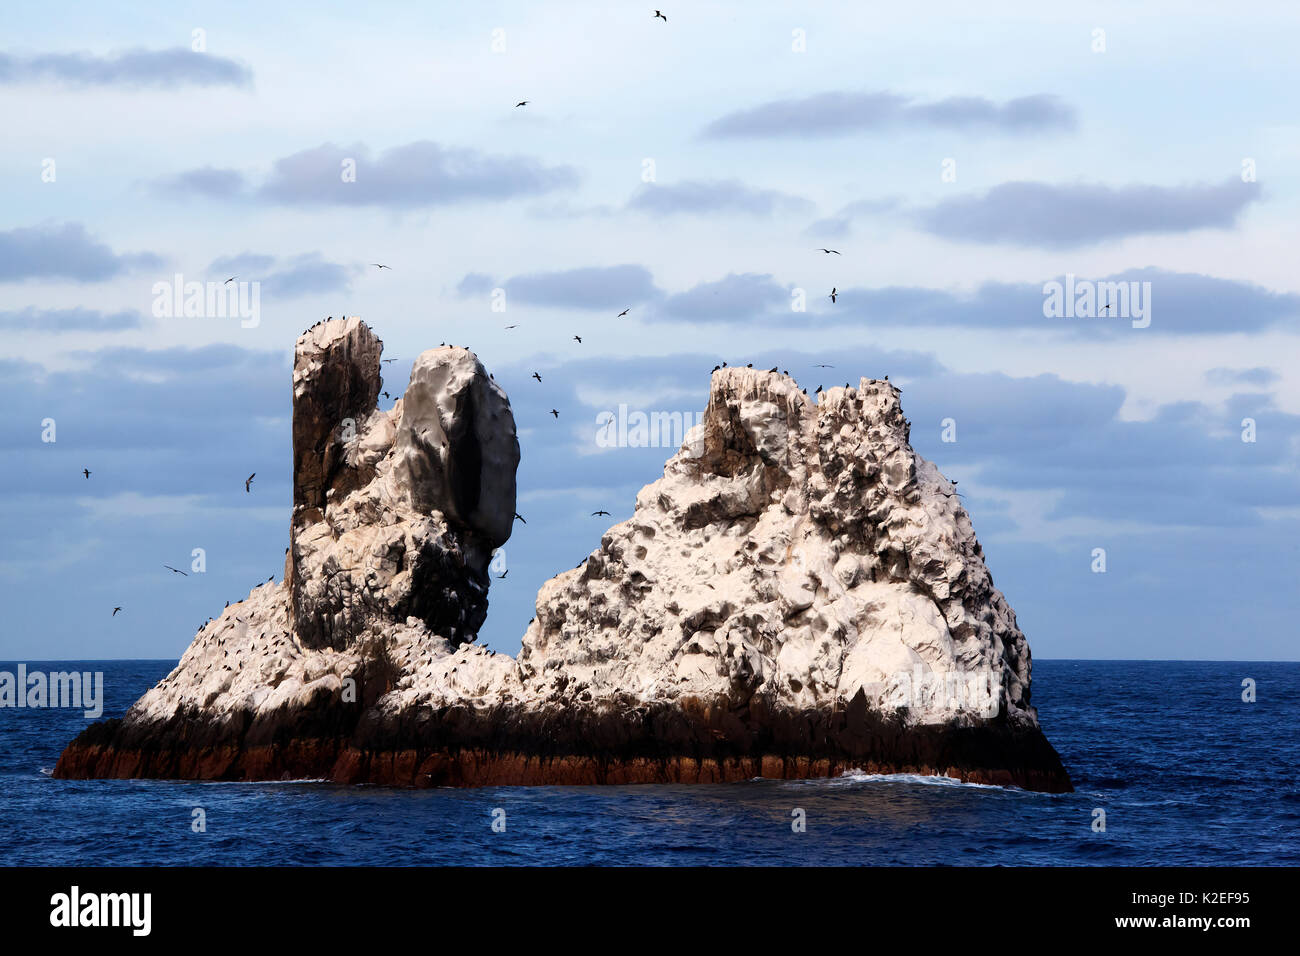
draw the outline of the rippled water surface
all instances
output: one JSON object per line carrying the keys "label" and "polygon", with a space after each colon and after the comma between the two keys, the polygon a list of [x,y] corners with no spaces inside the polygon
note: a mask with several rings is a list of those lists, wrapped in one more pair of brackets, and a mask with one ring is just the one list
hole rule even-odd
{"label": "rippled water surface", "polygon": [[[1034,698],[1048,737],[1061,754],[1078,792],[1054,796],[926,778],[855,775],[820,781],[754,781],[731,785],[400,790],[307,782],[246,784],[143,781],[59,781],[48,776],[64,744],[88,723],[79,711],[0,709],[0,854],[6,864],[159,865],[337,864],[413,865],[714,864],[1132,864],[1300,865],[1300,663],[1102,662],[1039,660],[1034,662]],[[28,661],[28,669],[104,671],[106,716],[117,715],[175,665],[167,660],[41,664]],[[1243,678],[1257,682],[1257,703],[1241,702]],[[207,833],[191,832],[192,810],[206,812]],[[806,833],[792,832],[792,811],[806,814]],[[1106,832],[1091,829],[1096,807],[1106,811]],[[504,810],[505,833],[492,832],[493,811]]]}

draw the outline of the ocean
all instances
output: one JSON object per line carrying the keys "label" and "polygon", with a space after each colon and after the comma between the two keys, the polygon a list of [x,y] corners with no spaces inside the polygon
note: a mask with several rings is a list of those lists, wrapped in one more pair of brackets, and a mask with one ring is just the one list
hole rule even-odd
{"label": "ocean", "polygon": [[[1035,660],[1033,695],[1044,729],[1074,779],[1075,794],[1049,795],[928,778],[852,774],[819,781],[753,781],[731,785],[401,790],[311,782],[228,783],[153,781],[61,781],[48,776],[64,745],[88,723],[79,709],[0,709],[0,858],[9,865],[879,865],[1300,865],[1300,663],[1167,662]],[[104,672],[104,717],[117,716],[174,666],[170,661],[28,662],[28,670]],[[1256,702],[1242,702],[1244,679],[1255,681]],[[194,832],[195,809],[201,809],[206,830]]]}

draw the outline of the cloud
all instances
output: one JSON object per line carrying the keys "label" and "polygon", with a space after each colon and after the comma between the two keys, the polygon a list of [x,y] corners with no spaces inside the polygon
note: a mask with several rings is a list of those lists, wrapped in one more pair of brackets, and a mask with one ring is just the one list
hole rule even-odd
{"label": "cloud", "polygon": [[216,259],[209,266],[208,273],[224,279],[237,275],[242,281],[258,281],[262,292],[282,297],[290,297],[346,290],[350,288],[351,280],[365,268],[357,264],[347,265],[326,260],[319,252],[306,253],[283,260],[268,254],[245,252],[240,254]]}
{"label": "cloud", "polygon": [[1208,370],[1205,374],[1205,380],[1212,385],[1226,386],[1243,384],[1263,386],[1274,383],[1280,378],[1275,370],[1264,367],[1237,369],[1219,367]]}
{"label": "cloud", "polygon": [[927,103],[917,103],[908,97],[890,92],[861,93],[833,91],[802,98],[771,101],[749,109],[732,112],[710,123],[701,134],[706,138],[800,138],[833,136],[891,128],[926,128],[972,132],[983,131],[1012,134],[1073,129],[1076,124],[1075,110],[1053,95],[1035,95],[1009,100],[1001,104],[981,97],[952,97]]}
{"label": "cloud", "polygon": [[[887,287],[876,289],[844,289],[839,303],[827,312],[849,322],[867,319],[878,324],[1000,329],[1018,328],[1094,336],[1125,334],[1212,334],[1258,331],[1290,322],[1300,314],[1300,294],[1275,292],[1247,281],[1220,278],[1197,273],[1179,273],[1149,267],[1113,274],[1094,281],[1105,283],[1150,283],[1150,327],[1134,330],[1130,318],[1102,316],[1090,318],[1047,318],[1043,313],[1045,283],[984,283],[969,295],[919,287]],[[1050,280],[1064,283],[1064,275]],[[1076,277],[1076,286],[1084,277]]]}
{"label": "cloud", "polygon": [[457,294],[462,297],[485,294],[497,286],[490,276],[482,273],[467,273],[456,287]]}
{"label": "cloud", "polygon": [[245,252],[232,256],[220,257],[213,261],[208,268],[208,273],[226,277],[246,273],[264,273],[272,268],[276,260],[275,256],[262,253]]}
{"label": "cloud", "polygon": [[253,78],[252,69],[239,61],[183,48],[161,50],[134,50],[108,56],[85,53],[45,54],[23,57],[0,53],[0,85],[14,85],[24,83],[52,82],[75,86],[111,86],[175,88],[183,86],[218,86],[251,87]]}
{"label": "cloud", "polygon": [[243,174],[234,170],[203,167],[156,181],[153,187],[156,193],[166,196],[183,196],[194,195],[217,199],[227,199],[236,197],[245,192],[247,185]]}
{"label": "cloud", "polygon": [[[1104,284],[1150,284],[1150,298],[1140,293],[1151,320],[1147,328],[1134,329],[1132,316],[1054,317],[1044,316],[1045,282],[1021,283],[986,282],[969,292],[915,286],[841,287],[835,305],[823,298],[821,289],[812,297],[817,323],[838,322],[879,326],[944,327],[999,330],[1016,329],[1095,337],[1134,334],[1198,335],[1261,331],[1268,328],[1293,326],[1300,315],[1300,294],[1274,291],[1254,283],[1193,273],[1179,273],[1148,267],[1091,279],[1076,277],[1076,285],[1095,281],[1100,299],[1105,299]],[[656,317],[722,323],[782,322],[790,320],[792,286],[779,283],[769,274],[731,274],[668,296],[657,309]],[[1064,275],[1049,280],[1064,283]]]}
{"label": "cloud", "polygon": [[1184,232],[1202,228],[1230,229],[1248,204],[1259,199],[1259,184],[1230,179],[1222,183],[1170,187],[1147,185],[1116,187],[1098,184],[1055,185],[1031,182],[1006,182],[979,196],[948,199],[915,214],[921,229],[944,238],[985,243],[998,242],[1022,245],[1064,247],[1145,234]]}
{"label": "cloud", "polygon": [[691,215],[704,215],[722,212],[732,212],[768,218],[775,213],[808,213],[816,207],[808,200],[775,190],[753,188],[737,180],[719,181],[685,181],[671,185],[646,184],[628,201],[627,208],[659,216],[682,214]]}
{"label": "cloud", "polygon": [[30,279],[68,279],[81,282],[91,282],[109,279],[134,269],[161,267],[164,259],[152,253],[116,254],[109,246],[90,237],[84,226],[78,223],[65,223],[61,225],[45,225],[0,231],[0,282]]}
{"label": "cloud", "polygon": [[739,274],[732,273],[719,280],[701,283],[686,291],[667,297],[659,313],[670,319],[698,321],[758,321],[784,310],[789,314],[791,300],[789,288],[776,282],[770,274],[745,273]]}
{"label": "cloud", "polygon": [[625,264],[616,266],[579,268],[565,271],[516,276],[506,281],[504,287],[509,298],[517,302],[530,305],[592,309],[622,308],[651,299],[659,295],[650,272],[640,265]]}
{"label": "cloud", "polygon": [[[567,165],[549,166],[531,157],[488,154],[475,149],[446,147],[430,141],[419,141],[388,149],[372,159],[369,150],[361,143],[345,148],[329,143],[277,159],[270,175],[257,191],[259,197],[277,203],[292,205],[385,206],[399,208],[441,205],[472,200],[498,200],[537,195],[576,186],[581,178],[576,168]],[[356,181],[344,181],[345,162],[355,161]]]}
{"label": "cloud", "polygon": [[115,332],[142,328],[144,321],[140,313],[128,310],[109,313],[87,308],[41,309],[30,306],[18,311],[0,311],[0,330],[11,331],[38,331],[59,334],[69,332]]}
{"label": "cloud", "polygon": [[820,219],[810,224],[804,231],[804,235],[811,238],[832,239],[844,238],[850,233],[851,221],[848,217],[839,216]]}

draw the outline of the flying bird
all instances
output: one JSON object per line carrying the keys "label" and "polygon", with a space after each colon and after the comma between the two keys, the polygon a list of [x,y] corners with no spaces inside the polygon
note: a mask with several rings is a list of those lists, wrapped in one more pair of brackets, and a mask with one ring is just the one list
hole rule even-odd
{"label": "flying bird", "polygon": [[506,331],[507,330],[513,329],[519,327],[516,325],[510,325],[505,327]]}
{"label": "flying bird", "polygon": [[553,408],[550,412],[554,417],[558,419],[558,410],[557,410]]}
{"label": "flying bird", "polygon": [[523,516],[516,512],[514,518],[522,523],[526,524],[526,521]]}
{"label": "flying bird", "polygon": [[509,569],[506,569],[503,573],[498,576],[499,581],[500,580],[505,579]]}
{"label": "flying bird", "polygon": [[660,18],[667,22],[668,22],[668,18],[664,15],[659,10],[655,10],[652,18]]}
{"label": "flying bird", "polygon": [[819,250],[827,254],[835,254],[839,255],[841,254],[838,250],[830,249],[823,247],[819,247]]}
{"label": "flying bird", "polygon": [[384,398],[389,398],[391,397],[388,392],[384,391],[380,392]]}
{"label": "flying bird", "polygon": [[119,606],[113,609],[111,616],[115,616],[122,608]]}
{"label": "flying bird", "polygon": [[392,358],[388,359],[383,359],[382,362],[385,363],[390,363],[398,361],[398,359]]}
{"label": "flying bird", "polygon": [[598,511],[592,512],[592,516],[608,516],[611,514],[605,510],[596,510]]}
{"label": "flying bird", "polygon": [[89,478],[91,473],[88,469],[83,469],[83,473],[86,479],[88,479]]}
{"label": "flying bird", "polygon": [[377,263],[371,263],[371,265],[381,270],[385,269],[389,269],[391,272],[391,267],[383,264]]}
{"label": "flying bird", "polygon": [[581,343],[582,339],[579,335],[575,335],[574,334],[573,339],[579,343]]}
{"label": "flying bird", "polygon": [[540,383],[543,380],[539,373],[535,372],[531,377],[535,379]]}
{"label": "flying bird", "polygon": [[238,276],[233,276],[225,280],[223,284],[228,284],[238,278]]}
{"label": "flying bird", "polygon": [[833,287],[832,291],[828,296],[834,304],[837,300],[837,288]]}
{"label": "flying bird", "polygon": [[174,573],[180,574],[184,576],[188,576],[187,572],[182,571],[173,567],[166,565],[163,566]]}
{"label": "flying bird", "polygon": [[625,309],[615,317],[622,317],[628,315],[631,309]]}
{"label": "flying bird", "polygon": [[245,481],[246,492],[247,494],[250,490],[251,483],[255,476],[255,473],[252,473]]}
{"label": "flying bird", "polygon": [[820,368],[834,368],[834,365],[823,364],[819,364],[814,366]]}
{"label": "flying bird", "polygon": [[515,107],[516,108],[522,107],[528,105],[530,101],[525,100],[517,103]]}

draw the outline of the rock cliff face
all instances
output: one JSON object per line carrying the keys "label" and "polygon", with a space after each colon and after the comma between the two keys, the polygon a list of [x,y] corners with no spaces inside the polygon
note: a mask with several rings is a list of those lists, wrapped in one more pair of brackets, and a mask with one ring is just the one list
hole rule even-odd
{"label": "rock cliff face", "polygon": [[1061,792],[1071,785],[1030,704],[1030,653],[1009,606],[991,582],[970,523],[951,484],[911,449],[896,387],[870,379],[809,399],[785,376],[741,368],[714,372],[707,412],[657,481],[641,490],[632,519],[610,529],[586,562],[544,584],[517,660],[472,644],[486,612],[487,561],[512,530],[518,445],[508,401],[470,352],[446,347],[419,356],[405,395],[390,413],[376,410],[381,342],[354,318],[320,325],[299,340],[294,375],[294,508],[284,584],[265,583],[201,631],[175,670],[119,720],[93,725],[68,747],[54,773],[60,777],[131,776],[231,779],[311,777],[420,786],[733,780],[831,775],[850,769],[948,774],[966,780]]}

